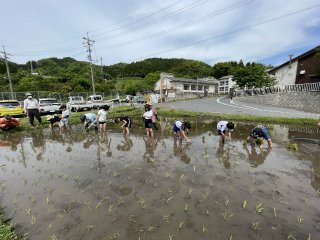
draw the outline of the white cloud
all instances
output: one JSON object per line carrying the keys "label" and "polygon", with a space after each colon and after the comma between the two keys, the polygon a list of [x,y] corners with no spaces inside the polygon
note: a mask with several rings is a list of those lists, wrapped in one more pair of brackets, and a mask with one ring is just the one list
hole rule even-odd
{"label": "white cloud", "polygon": [[[286,59],[286,52],[304,51],[318,45],[320,31],[319,26],[320,18],[318,14],[320,6],[313,9],[289,16],[286,15],[320,3],[316,0],[293,0],[286,2],[278,0],[262,1],[258,0],[245,2],[240,0],[213,1],[179,0],[152,0],[96,1],[62,0],[50,1],[30,0],[26,5],[17,0],[5,1],[1,3],[2,8],[1,21],[10,23],[3,26],[0,43],[5,45],[8,51],[14,55],[11,60],[22,63],[32,59],[38,59],[46,57],[55,57],[74,56],[79,60],[85,60],[85,49],[82,44],[82,38],[88,30],[96,42],[93,48],[97,59],[102,57],[105,64],[113,64],[121,61],[125,62],[150,56],[163,57],[189,58],[205,61],[210,64],[225,60],[262,61],[267,64],[277,64],[273,57],[283,54]],[[172,28],[176,29],[156,37],[141,41],[137,40]],[[243,6],[218,14],[221,9],[243,2]],[[209,14],[213,15],[208,19],[192,24],[192,22]],[[258,23],[262,24],[238,32],[232,32]],[[284,18],[263,24],[261,22],[275,18],[280,16]],[[121,47],[109,47],[113,45],[124,43]],[[196,43],[187,47],[181,48],[189,43]],[[211,38],[213,39],[204,42],[200,41]],[[126,44],[129,40],[134,43]],[[177,28],[183,24],[187,26]]]}

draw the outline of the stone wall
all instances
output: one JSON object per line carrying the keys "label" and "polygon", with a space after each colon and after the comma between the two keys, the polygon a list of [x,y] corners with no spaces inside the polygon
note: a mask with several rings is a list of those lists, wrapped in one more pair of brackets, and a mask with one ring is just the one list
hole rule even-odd
{"label": "stone wall", "polygon": [[284,107],[291,108],[299,110],[311,112],[320,113],[320,92],[285,92],[281,93],[272,93],[264,95],[257,95],[251,96],[237,97],[236,100],[243,102],[249,102],[253,103]]}

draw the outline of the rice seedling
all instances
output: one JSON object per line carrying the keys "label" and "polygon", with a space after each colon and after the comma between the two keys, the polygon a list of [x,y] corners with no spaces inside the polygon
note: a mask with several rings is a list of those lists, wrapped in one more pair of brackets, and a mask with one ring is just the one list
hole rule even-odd
{"label": "rice seedling", "polygon": [[111,205],[110,203],[108,211],[110,216],[111,214],[112,216],[113,207],[112,203]]}
{"label": "rice seedling", "polygon": [[173,197],[171,197],[166,200],[166,204],[168,204],[171,199],[173,199]]}
{"label": "rice seedling", "polygon": [[95,228],[95,225],[88,225],[84,228],[86,228],[88,232],[89,232]]}
{"label": "rice seedling", "polygon": [[252,222],[252,226],[251,227],[254,231],[261,230],[260,226],[260,222],[258,221],[256,222]]}
{"label": "rice seedling", "polygon": [[298,151],[298,145],[294,143],[295,144],[288,144],[287,148],[290,150],[297,151]]}
{"label": "rice seedling", "polygon": [[168,173],[170,172],[166,172],[165,176],[166,178],[170,178],[172,176]]}
{"label": "rice seedling", "polygon": [[196,166],[194,164],[193,168],[193,171],[196,172]]}
{"label": "rice seedling", "polygon": [[169,194],[170,193],[174,192],[175,189],[173,188],[169,188],[171,189],[168,189]]}
{"label": "rice seedling", "polygon": [[229,240],[232,240],[233,239],[233,235],[231,234],[229,238]]}
{"label": "rice seedling", "polygon": [[308,233],[308,237],[307,240],[311,240],[311,235],[312,234]]}
{"label": "rice seedling", "polygon": [[169,222],[170,214],[168,215],[163,215],[163,220],[165,220],[168,224]]}
{"label": "rice seedling", "polygon": [[224,198],[224,202],[225,206],[228,206],[229,200],[229,199],[226,195]]}
{"label": "rice seedling", "polygon": [[202,228],[202,232],[204,235],[204,233],[209,231],[208,228],[206,228],[203,224]]}
{"label": "rice seedling", "polygon": [[277,212],[276,208],[273,208],[273,214],[276,219],[277,216]]}
{"label": "rice seedling", "polygon": [[131,215],[129,218],[129,222],[132,223],[136,223],[136,219],[135,221],[136,216],[135,215]]}
{"label": "rice seedling", "polygon": [[49,224],[48,227],[48,229],[50,229],[54,227],[52,224]]}
{"label": "rice seedling", "polygon": [[229,221],[232,216],[234,215],[232,214],[228,214],[227,212],[223,212],[222,215],[225,221]]}
{"label": "rice seedling", "polygon": [[180,177],[180,181],[182,181],[182,180],[184,176],[184,175],[183,173]]}
{"label": "rice seedling", "polygon": [[207,192],[201,196],[206,200],[207,200],[208,194],[208,192]]}
{"label": "rice seedling", "polygon": [[245,209],[247,205],[247,200],[245,199],[242,204],[243,209]]}
{"label": "rice seedling", "polygon": [[190,196],[191,198],[191,194],[193,190],[191,187],[188,191],[189,198]]}
{"label": "rice seedling", "polygon": [[152,226],[151,225],[148,229],[149,232],[152,232],[156,230],[156,228]]}
{"label": "rice seedling", "polygon": [[288,233],[288,235],[286,239],[288,240],[293,239],[291,240],[296,240],[295,235],[295,233]]}
{"label": "rice seedling", "polygon": [[33,226],[36,222],[37,220],[32,214],[31,219],[31,223]]}
{"label": "rice seedling", "polygon": [[120,235],[119,233],[115,233],[111,235],[110,234],[109,239],[112,240],[116,239],[121,236]]}
{"label": "rice seedling", "polygon": [[183,225],[185,222],[180,222],[178,227],[178,231],[180,231],[181,230]]}
{"label": "rice seedling", "polygon": [[50,238],[52,239],[50,240],[58,240],[58,238],[54,235],[53,234]]}
{"label": "rice seedling", "polygon": [[297,222],[301,224],[302,222],[303,224],[304,219],[300,217],[298,217],[297,220]]}
{"label": "rice seedling", "polygon": [[171,240],[172,240],[175,235],[173,235],[169,234],[168,238],[166,239]]}
{"label": "rice seedling", "polygon": [[188,212],[188,204],[186,202],[184,209],[185,212]]}
{"label": "rice seedling", "polygon": [[256,205],[255,208],[255,213],[262,213],[264,209],[263,205],[264,204],[260,203]]}

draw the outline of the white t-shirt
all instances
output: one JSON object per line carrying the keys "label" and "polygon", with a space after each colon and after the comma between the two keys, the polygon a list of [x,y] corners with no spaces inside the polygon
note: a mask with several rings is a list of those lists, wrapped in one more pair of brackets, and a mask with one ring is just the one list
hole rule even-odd
{"label": "white t-shirt", "polygon": [[180,129],[181,132],[182,130],[182,128],[181,130],[183,122],[179,121],[177,121],[176,120],[175,125],[178,129]]}
{"label": "white t-shirt", "polygon": [[228,121],[221,121],[219,122],[218,122],[217,126],[217,130],[219,130],[223,132],[223,131],[228,130],[227,127],[227,125]]}
{"label": "white t-shirt", "polygon": [[98,112],[98,121],[101,122],[106,122],[107,117],[107,113],[104,109],[100,109]]}
{"label": "white t-shirt", "polygon": [[153,111],[151,110],[146,112],[143,114],[143,117],[146,119],[151,119],[153,115]]}

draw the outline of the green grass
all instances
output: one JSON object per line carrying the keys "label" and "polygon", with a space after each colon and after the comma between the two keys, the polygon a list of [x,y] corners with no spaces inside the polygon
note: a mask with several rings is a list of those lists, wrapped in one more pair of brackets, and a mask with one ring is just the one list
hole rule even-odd
{"label": "green grass", "polygon": [[[181,119],[187,119],[191,120],[194,118],[198,118],[202,120],[218,121],[223,120],[231,120],[235,122],[260,123],[258,124],[275,124],[295,126],[305,126],[314,127],[317,123],[317,119],[305,118],[296,118],[274,117],[257,116],[249,115],[226,114],[220,113],[209,113],[180,110],[168,109],[164,108],[162,109],[158,108],[157,111],[159,117],[165,117]],[[138,118],[142,116],[143,112],[142,106],[139,107],[121,106],[116,108],[108,110],[108,118],[111,119],[116,117],[125,115],[134,118]],[[70,124],[75,124],[80,123],[79,116],[87,112],[76,112],[70,114]],[[21,125],[16,131],[21,131],[31,129],[31,127],[28,122],[28,117],[23,117],[25,118],[21,118]],[[42,127],[49,127],[49,122],[47,121],[45,116],[41,116],[43,121]],[[91,110],[90,112],[97,113],[98,110]],[[37,121],[35,118],[35,125],[37,125]]]}
{"label": "green grass", "polygon": [[3,240],[16,240],[21,239],[21,238],[17,236],[14,232],[12,225],[8,224],[5,218],[4,214],[3,209],[0,208],[0,239]]}

